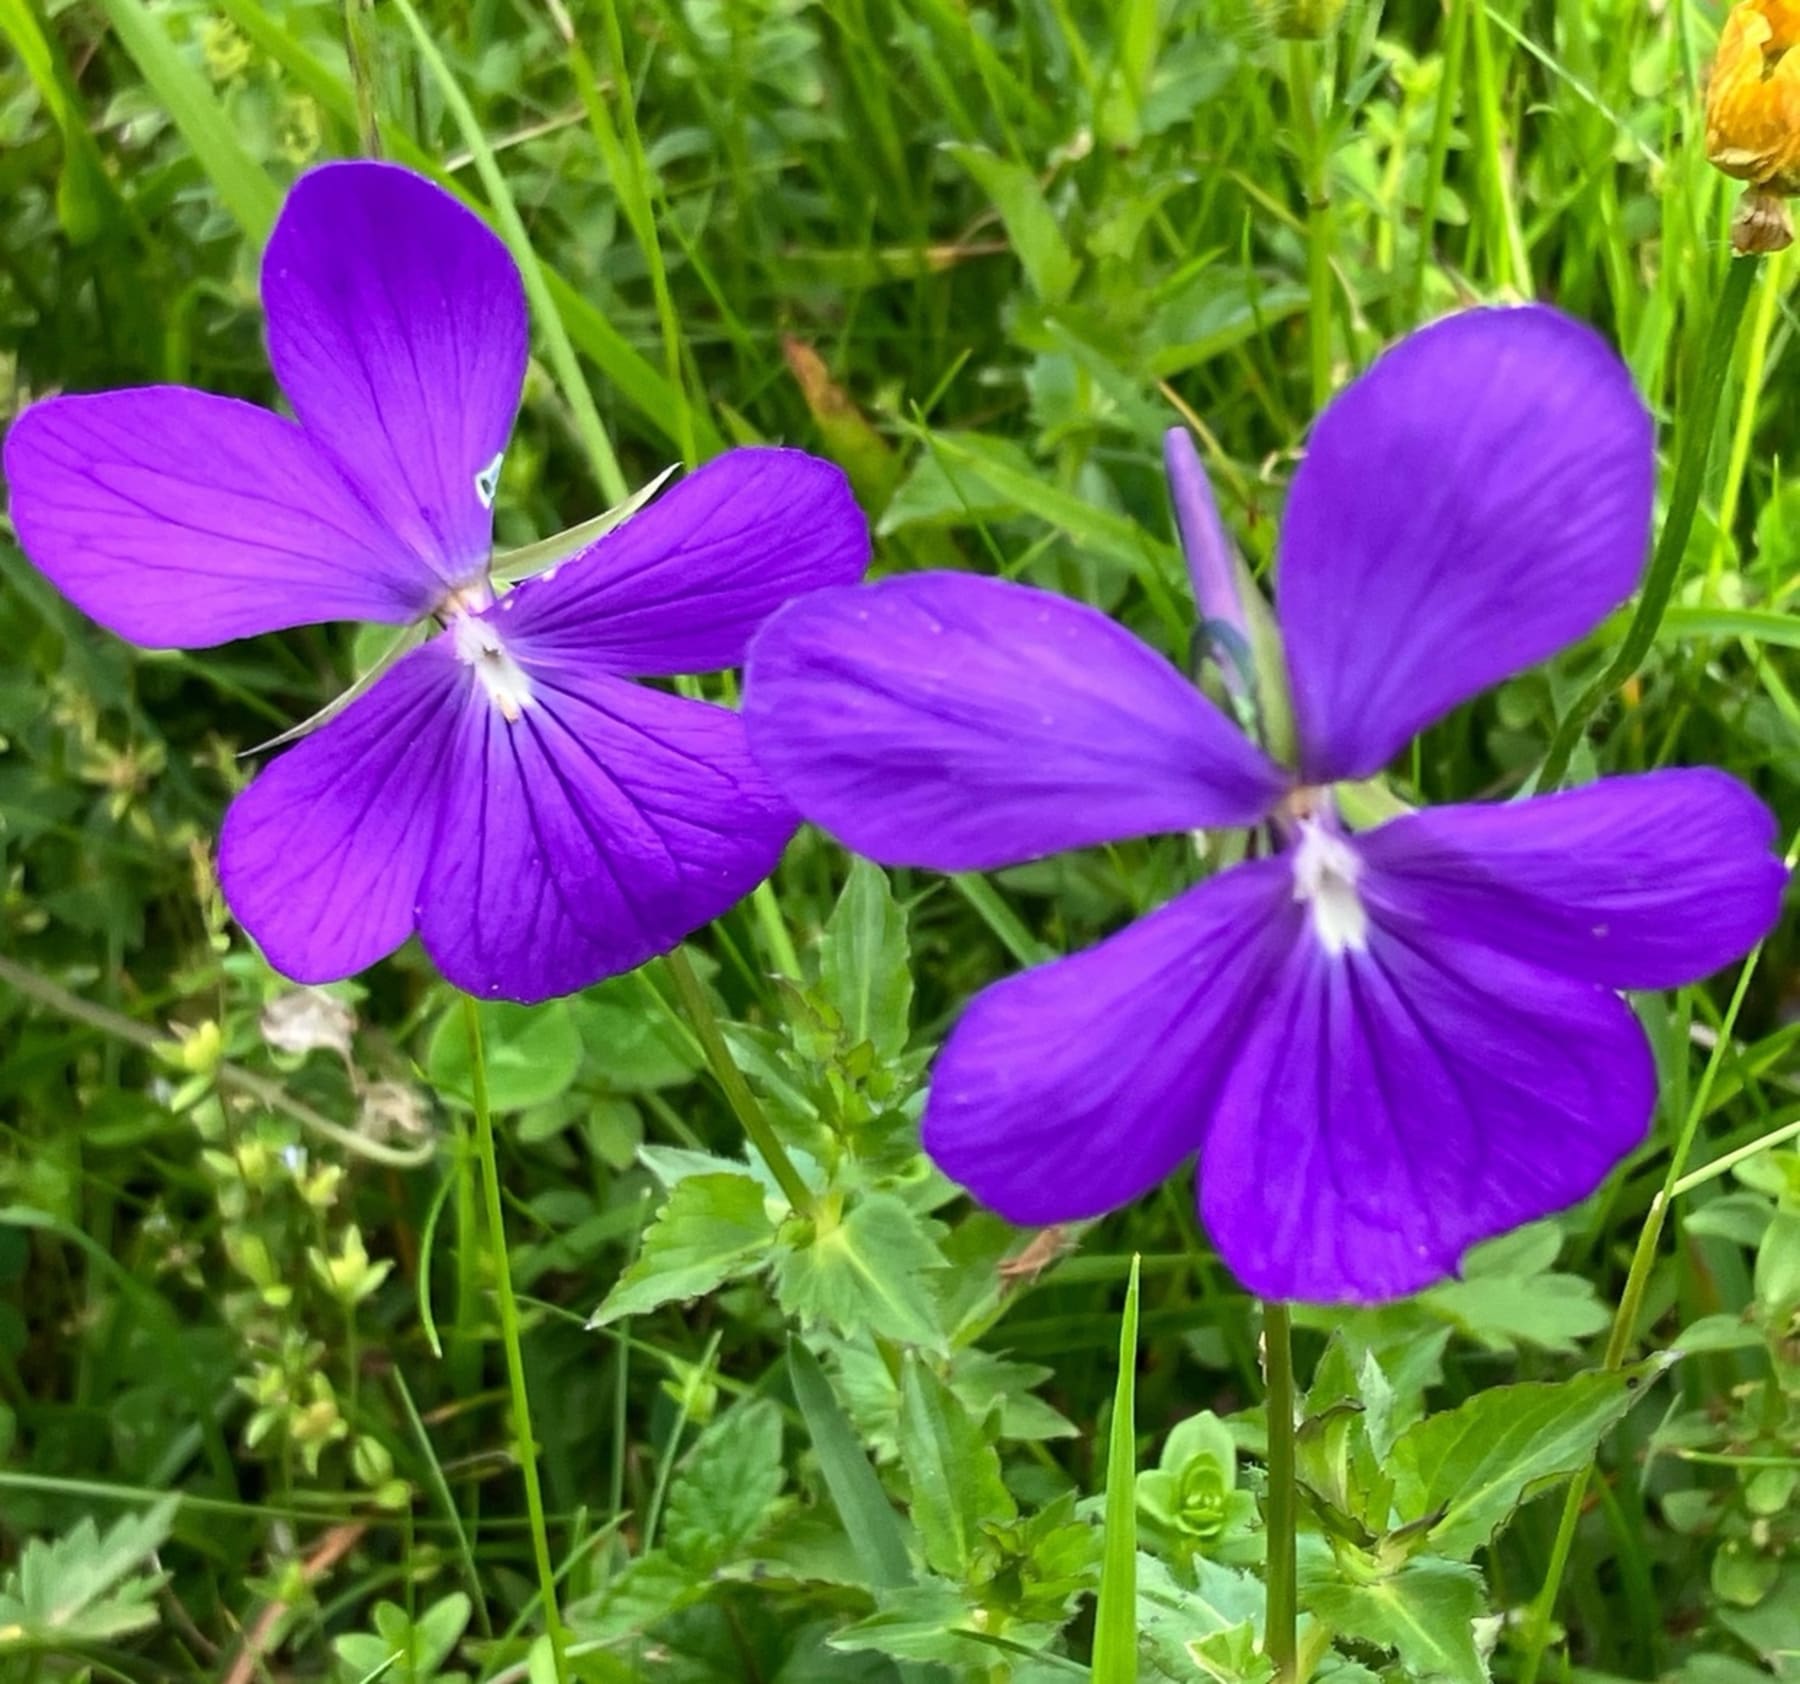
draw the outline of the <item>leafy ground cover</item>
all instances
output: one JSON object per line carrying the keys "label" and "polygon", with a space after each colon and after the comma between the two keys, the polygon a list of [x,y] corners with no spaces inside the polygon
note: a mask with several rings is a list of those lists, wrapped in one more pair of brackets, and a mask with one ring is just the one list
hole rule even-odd
{"label": "leafy ground cover", "polygon": [[[1579,1677],[1742,1684],[1799,1670],[1800,973],[1791,918],[1753,960],[1703,986],[1639,1000],[1664,1083],[1654,1136],[1584,1207],[1480,1248],[1460,1279],[1379,1311],[1293,1311],[1300,1423],[1291,1481],[1263,1414],[1265,1315],[1210,1254],[1179,1186],[1093,1225],[1023,1234],[960,1199],[917,1150],[929,1056],[972,991],[1022,964],[1087,945],[1195,878],[1191,846],[1136,842],[989,875],[886,874],[803,831],[771,884],[662,964],[539,1008],[479,1008],[542,1494],[528,1496],[476,1159],[476,1077],[463,1009],[415,948],[328,992],[295,992],[229,924],[212,866],[217,818],[261,744],[342,691],[391,634],[313,629],[195,653],[136,653],[86,622],[0,541],[0,1672],[22,1678],[663,1679],[671,1682],[1206,1680]],[[1730,257],[1735,188],[1705,163],[1698,112],[1719,15],[1693,0],[1204,1],[668,0],[363,5],[0,1],[0,418],[51,392],[173,381],[270,402],[255,266],[285,186],[312,160],[377,151],[452,184],[541,269],[532,375],[496,503],[501,547],[539,545],[676,465],[758,439],[797,443],[842,463],[876,529],[878,569],[969,568],[1095,602],[1177,657],[1193,623],[1160,467],[1163,430],[1191,423],[1244,556],[1266,576],[1284,491],[1319,403],[1411,326],[1471,301],[1546,298],[1610,336],[1658,420],[1667,502],[1678,459],[1704,463],[1697,514],[1650,648],[1571,742],[1571,778],[1696,762],[1729,768],[1800,826],[1800,502],[1790,485],[1793,262]],[[1406,802],[1507,796],[1529,780],[1628,632],[1621,613],[1585,644],[1430,729],[1386,782]],[[1265,1543],[1297,1490],[1299,1655],[1270,1654]],[[778,1135],[808,1186],[797,1200],[746,1150],[746,1117]],[[1708,356],[1732,278],[1749,294],[1726,364]],[[694,989],[724,1022],[722,1046],[695,1034]]]}

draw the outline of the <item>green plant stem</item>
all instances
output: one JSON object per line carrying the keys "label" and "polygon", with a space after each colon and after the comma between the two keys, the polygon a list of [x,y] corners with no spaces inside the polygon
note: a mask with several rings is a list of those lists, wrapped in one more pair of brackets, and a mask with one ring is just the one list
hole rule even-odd
{"label": "green plant stem", "polygon": [[[1709,1103],[1718,1072],[1722,1068],[1733,1030],[1761,953],[1760,946],[1744,961],[1723,1021],[1719,1039],[1691,1101],[1660,1188],[1644,1218],[1603,1358],[1603,1369],[1614,1372],[1623,1366],[1638,1323],[1668,1212]],[[1527,1614],[1524,1657],[1518,1674],[1518,1684],[1535,1684],[1549,1639],[1550,1629],[1594,1464],[1590,1461],[1570,1480],[1543,1586]]]}
{"label": "green plant stem", "polygon": [[1672,596],[1697,511],[1740,324],[1762,260],[1755,256],[1733,257],[1707,339],[1695,391],[1683,414],[1681,438],[1670,501],[1635,612],[1623,639],[1605,669],[1575,701],[1556,728],[1537,784],[1542,792],[1561,784],[1586,725],[1603,702],[1633,677],[1652,644]]}
{"label": "green plant stem", "polygon": [[1745,351],[1738,405],[1718,507],[1718,534],[1708,572],[1708,587],[1715,584],[1727,554],[1752,447],[1770,345],[1786,277],[1786,253],[1774,253],[1762,267],[1763,277]]}
{"label": "green plant stem", "polygon": [[1407,328],[1417,324],[1422,307],[1425,283],[1433,252],[1437,205],[1445,173],[1461,78],[1470,0],[1449,0],[1440,72],[1420,203],[1416,258],[1405,296],[1402,320]]}
{"label": "green plant stem", "polygon": [[484,1053],[478,1004],[471,996],[464,995],[463,1012],[469,1050],[472,1100],[493,1265],[495,1294],[510,1387],[515,1450],[523,1479],[533,1551],[557,1684],[568,1684],[567,1640],[557,1601],[556,1581],[538,1472],[536,1441],[532,1427],[523,1359],[519,1310],[512,1283],[505,1231],[498,1161],[487,1089]]}
{"label": "green plant stem", "polygon": [[1316,55],[1309,40],[1289,41],[1289,88],[1293,119],[1298,133],[1306,211],[1308,298],[1308,343],[1312,406],[1315,412],[1325,404],[1332,387],[1332,293],[1330,209],[1325,186],[1327,165],[1318,115],[1315,108]]}
{"label": "green plant stem", "polygon": [[796,1213],[810,1219],[816,1212],[816,1200],[773,1130],[731,1054],[712,1005],[681,948],[665,956],[664,965],[711,1070],[741,1126]]}
{"label": "green plant stem", "polygon": [[1268,1489],[1265,1513],[1266,1557],[1265,1575],[1266,1595],[1265,1653],[1275,1668],[1275,1684],[1292,1684],[1296,1676],[1297,1644],[1297,1500],[1295,1446],[1295,1396],[1290,1311],[1284,1303],[1264,1301],[1263,1326]]}

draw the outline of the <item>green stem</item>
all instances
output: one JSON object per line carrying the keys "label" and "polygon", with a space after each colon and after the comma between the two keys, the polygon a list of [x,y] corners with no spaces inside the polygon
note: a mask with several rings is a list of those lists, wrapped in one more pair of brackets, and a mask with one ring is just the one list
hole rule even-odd
{"label": "green stem", "polygon": [[[1603,1359],[1604,1370],[1615,1371],[1623,1366],[1639,1321],[1670,1205],[1709,1105],[1712,1091],[1761,951],[1760,945],[1743,964],[1723,1021],[1718,1042],[1696,1089],[1667,1167],[1662,1187],[1651,1203],[1639,1235]],[[1570,1481],[1542,1588],[1527,1614],[1524,1655],[1517,1684],[1535,1684],[1549,1639],[1550,1629],[1594,1465],[1590,1460]]]}
{"label": "green stem", "polygon": [[1468,0],[1449,0],[1449,10],[1420,206],[1416,258],[1406,294],[1402,320],[1409,327],[1417,324],[1422,308],[1425,278],[1431,262],[1438,199],[1444,178],[1458,94],[1461,88],[1462,64],[1467,33]]}
{"label": "green stem", "polygon": [[1718,508],[1718,537],[1708,571],[1708,587],[1716,584],[1728,550],[1753,441],[1769,349],[1785,279],[1784,253],[1775,253],[1764,267],[1764,278],[1746,347],[1739,401]]}
{"label": "green stem", "polygon": [[1686,410],[1670,501],[1636,610],[1625,635],[1606,668],[1578,698],[1556,727],[1538,782],[1539,790],[1550,791],[1562,782],[1585,727],[1600,705],[1633,677],[1652,644],[1674,591],[1696,514],[1741,320],[1761,262],[1757,257],[1733,257],[1711,327],[1692,401]]}
{"label": "green stem", "polygon": [[1289,85],[1293,119],[1298,132],[1307,220],[1308,334],[1312,408],[1316,413],[1328,399],[1332,384],[1332,278],[1330,260],[1330,209],[1325,187],[1326,162],[1314,99],[1315,57],[1310,41],[1294,40],[1289,42]]}
{"label": "green stem", "polygon": [[677,948],[665,956],[664,965],[713,1074],[739,1122],[795,1212],[809,1218],[815,1214],[816,1200],[773,1130],[731,1054],[710,1001],[681,948]]}
{"label": "green stem", "polygon": [[487,1086],[479,1010],[474,998],[464,995],[463,1012],[469,1047],[472,1097],[493,1264],[496,1301],[510,1385],[515,1450],[523,1478],[532,1544],[556,1681],[567,1684],[566,1636],[557,1602],[556,1581],[539,1478],[536,1441],[532,1428],[523,1359],[519,1310],[512,1283],[504,1223],[499,1170]]}
{"label": "green stem", "polygon": [[1275,1684],[1295,1684],[1297,1655],[1297,1497],[1295,1451],[1295,1396],[1290,1311],[1284,1303],[1264,1301],[1263,1327],[1268,1488],[1265,1513],[1267,1599],[1265,1653],[1275,1668]]}

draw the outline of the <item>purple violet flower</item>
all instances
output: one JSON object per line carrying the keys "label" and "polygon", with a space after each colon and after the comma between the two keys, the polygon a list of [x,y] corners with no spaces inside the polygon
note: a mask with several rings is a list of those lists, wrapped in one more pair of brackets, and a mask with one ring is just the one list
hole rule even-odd
{"label": "purple violet flower", "polygon": [[493,500],[526,369],[527,317],[520,277],[502,242],[445,191],[399,166],[346,162],[313,169],[290,192],[268,245],[262,275],[271,363],[298,420],[205,392],[165,386],[50,399],[26,410],[4,441],[13,521],[26,554],[79,608],[124,638],[152,647],[190,647],[337,618],[442,626],[315,734],[273,762],[230,807],[219,846],[226,901],[278,970],[303,983],[344,978],[389,953],[416,931],[446,978],[473,994],[531,1001],[571,991],[665,951],[733,904],[772,870],[797,817],[752,760],[736,713],[632,681],[736,666],[763,618],[798,591],[860,579],[868,554],[867,528],[838,469],[795,450],[730,451],[565,563],[498,597],[490,581]]}
{"label": "purple violet flower", "polygon": [[1408,337],[1320,416],[1288,497],[1276,593],[1299,735],[1298,770],[1277,766],[1159,655],[1093,609],[1025,586],[937,572],[813,594],[776,614],[752,643],[744,706],[756,755],[803,812],[855,850],[892,864],[975,871],[1159,831],[1270,824],[1280,851],[1224,870],[1090,950],[997,983],[971,1002],[939,1057],[923,1123],[924,1147],[946,1173],[1011,1220],[1032,1225],[1092,1217],[1139,1196],[1197,1154],[1200,1214],[1222,1256],[1251,1290],[1268,1297],[1370,1303],[1412,1292],[1453,1271],[1467,1246],[1582,1199],[1644,1138],[1657,1090],[1647,1037],[1618,991],[1692,982],[1748,951],[1775,921],[1784,884],[1771,815],[1747,789],[1715,769],[1655,771],[1505,805],[1439,807],[1353,835],[1337,820],[1329,785],[1374,775],[1445,711],[1583,635],[1632,592],[1644,559],[1653,488],[1652,425],[1622,366],[1596,334],[1548,308],[1471,310]]}

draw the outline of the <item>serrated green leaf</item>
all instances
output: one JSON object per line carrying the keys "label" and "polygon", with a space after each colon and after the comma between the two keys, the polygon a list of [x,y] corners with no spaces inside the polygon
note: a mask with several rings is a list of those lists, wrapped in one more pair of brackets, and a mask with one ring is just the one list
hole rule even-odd
{"label": "serrated green leaf", "polygon": [[775,1404],[766,1398],[751,1398],[709,1425],[679,1468],[670,1487],[663,1540],[671,1559],[690,1570],[710,1572],[727,1561],[768,1523],[784,1482],[781,1418]]}
{"label": "serrated green leaf", "polygon": [[777,1266],[777,1295],[788,1314],[823,1321],[847,1336],[864,1331],[939,1350],[945,1343],[927,1280],[946,1265],[924,1222],[892,1194],[874,1194],[853,1207],[840,1222],[819,1228],[809,1242],[790,1251]]}
{"label": "serrated green leaf", "polygon": [[33,1539],[26,1543],[14,1568],[0,1584],[0,1654],[11,1648],[51,1647],[79,1643],[107,1642],[157,1624],[155,1595],[167,1576],[154,1570],[151,1558],[168,1536],[179,1501],[173,1495],[140,1514],[120,1518],[102,1534],[91,1518],[85,1518],[56,1540]]}
{"label": "serrated green leaf", "polygon": [[1353,1583],[1334,1578],[1307,1585],[1303,1596],[1309,1612],[1336,1632],[1395,1651],[1410,1678],[1451,1678],[1459,1684],[1485,1684],[1487,1674],[1474,1640],[1473,1622],[1484,1606],[1482,1581],[1475,1569],[1459,1562],[1419,1557],[1406,1563],[1397,1573],[1370,1583]]}
{"label": "serrated green leaf", "polygon": [[1416,1522],[1443,1511],[1427,1533],[1432,1551],[1464,1561],[1490,1540],[1523,1500],[1586,1465],[1607,1433],[1673,1359],[1663,1358],[1618,1371],[1585,1373],[1563,1382],[1496,1387],[1479,1393],[1460,1406],[1413,1425],[1395,1442],[1389,1465],[1395,1480],[1394,1505],[1403,1523]]}
{"label": "serrated green leaf", "polygon": [[947,1387],[919,1359],[909,1356],[903,1373],[898,1438],[901,1460],[911,1485],[911,1508],[927,1565],[950,1580],[968,1579],[983,1526],[1013,1520],[1017,1508],[1001,1477],[998,1453],[982,1428]]}
{"label": "serrated green leaf", "polygon": [[644,1237],[640,1252],[591,1317],[589,1326],[604,1326],[621,1317],[640,1314],[668,1303],[696,1298],[764,1264],[776,1232],[759,1185],[746,1174],[700,1174],[678,1181]]}
{"label": "serrated green leaf", "polygon": [[820,985],[825,998],[838,1012],[851,1045],[868,1042],[884,1058],[897,1056],[906,1046],[913,989],[905,913],[893,895],[884,871],[869,861],[853,857],[849,877],[822,934],[820,944]]}
{"label": "serrated green leaf", "polygon": [[1024,166],[973,145],[950,144],[944,149],[967,170],[995,205],[1034,294],[1044,303],[1055,304],[1067,298],[1079,274],[1079,265],[1068,246],[1036,176]]}

